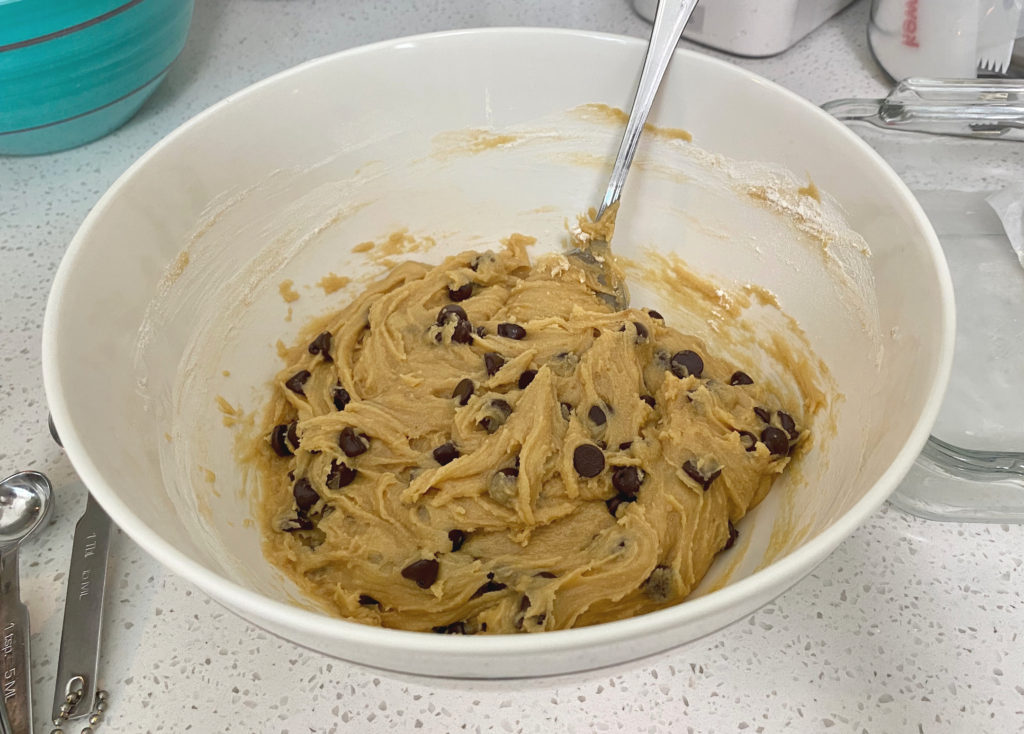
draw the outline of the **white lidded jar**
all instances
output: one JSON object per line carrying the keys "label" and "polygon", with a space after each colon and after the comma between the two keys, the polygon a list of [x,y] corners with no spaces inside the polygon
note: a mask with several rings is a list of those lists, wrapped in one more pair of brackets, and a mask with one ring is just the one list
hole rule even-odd
{"label": "white lidded jar", "polygon": [[[697,5],[683,34],[684,38],[736,55],[752,57],[771,56],[785,51],[853,1],[851,0],[705,0]],[[635,11],[643,18],[653,21],[658,0],[631,0]]]}
{"label": "white lidded jar", "polygon": [[977,59],[976,55],[979,18],[978,3],[967,0],[873,0],[868,29],[869,44],[880,65],[896,80],[918,75],[936,78],[972,78],[976,77]]}

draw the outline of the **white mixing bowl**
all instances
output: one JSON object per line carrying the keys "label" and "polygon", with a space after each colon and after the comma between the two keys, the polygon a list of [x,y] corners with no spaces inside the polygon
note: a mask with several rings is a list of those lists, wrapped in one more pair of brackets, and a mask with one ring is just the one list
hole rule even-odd
{"label": "white mixing bowl", "polygon": [[[384,42],[310,62],[237,93],[187,123],[149,151],[115,183],[82,224],[55,278],[44,325],[45,385],[54,420],[76,470],[116,523],[158,560],[249,621],[295,642],[351,661],[427,675],[502,677],[564,673],[636,658],[698,638],[757,609],[808,573],[884,501],[912,464],[937,413],[951,364],[953,307],[949,276],[933,231],[909,192],[881,159],[843,126],[795,94],[726,63],[690,52],[678,51],[651,118],[656,125],[688,129],[703,149],[735,159],[764,161],[796,172],[797,180],[770,169],[733,170],[670,134],[647,137],[626,191],[615,248],[640,261],[645,245],[682,256],[694,271],[730,286],[751,282],[769,289],[801,328],[830,375],[831,406],[816,423],[813,449],[740,526],[741,543],[719,560],[693,599],[656,613],[593,627],[531,635],[456,637],[371,628],[329,617],[298,596],[263,559],[234,445],[238,429],[223,426],[216,396],[250,416],[268,396],[267,382],[280,366],[273,345],[279,336],[288,344],[306,319],[344,302],[381,264],[351,248],[404,227],[437,240],[436,248],[409,256],[433,260],[464,247],[487,247],[515,230],[540,237],[542,249],[557,246],[566,219],[598,201],[622,126],[605,109],[579,106],[599,103],[627,109],[645,46],[638,40],[582,32],[523,29],[455,32]],[[829,227],[815,233],[812,197],[794,193],[808,174],[825,193],[825,210],[842,211],[873,252],[868,259]],[[710,324],[691,319],[662,291],[634,282],[634,299],[699,332]],[[357,279],[349,290],[329,295],[314,284],[328,272]],[[797,208],[785,217],[766,204],[773,191]],[[287,278],[300,299],[285,304],[278,287]],[[767,306],[748,316],[781,325]],[[751,197],[754,179],[766,186]]]}

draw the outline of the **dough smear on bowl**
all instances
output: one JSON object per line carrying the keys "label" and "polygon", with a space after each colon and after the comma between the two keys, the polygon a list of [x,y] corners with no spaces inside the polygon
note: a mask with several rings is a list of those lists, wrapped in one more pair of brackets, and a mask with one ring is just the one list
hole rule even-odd
{"label": "dough smear on bowl", "polygon": [[454,633],[510,633],[563,629],[630,617],[678,603],[699,583],[718,552],[733,545],[736,523],[764,497],[808,435],[805,405],[783,405],[753,370],[725,362],[699,340],[679,332],[652,309],[613,310],[593,292],[577,261],[556,255],[531,263],[524,249],[530,238],[513,236],[501,252],[465,252],[434,266],[404,261],[344,308],[309,325],[276,379],[259,446],[260,513],[266,557],[320,604],[349,620],[393,628]]}

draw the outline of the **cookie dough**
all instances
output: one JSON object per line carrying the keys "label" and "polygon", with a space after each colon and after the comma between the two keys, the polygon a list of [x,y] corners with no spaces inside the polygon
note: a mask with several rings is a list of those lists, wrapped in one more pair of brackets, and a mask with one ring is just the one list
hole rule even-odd
{"label": "cookie dough", "polygon": [[404,261],[339,312],[310,325],[277,377],[260,444],[260,513],[266,557],[320,604],[349,620],[394,628],[462,634],[532,632],[583,626],[637,615],[681,602],[705,574],[717,553],[733,545],[738,520],[763,498],[808,434],[800,405],[783,406],[755,373],[722,361],[699,340],[678,332],[652,309],[613,310],[590,289],[577,261],[553,255],[532,265],[525,251],[530,239],[514,235],[501,252],[466,252],[434,266]]}

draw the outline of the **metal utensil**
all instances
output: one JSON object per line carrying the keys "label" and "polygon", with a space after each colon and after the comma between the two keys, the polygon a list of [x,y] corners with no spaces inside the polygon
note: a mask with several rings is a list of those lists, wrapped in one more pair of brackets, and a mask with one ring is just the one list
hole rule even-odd
{"label": "metal utensil", "polygon": [[883,129],[917,132],[997,140],[1024,141],[1024,81],[1013,79],[985,79],[969,80],[912,78],[901,81],[885,99],[841,99],[828,102],[821,107],[839,120],[866,122]]}
{"label": "metal utensil", "polygon": [[[102,625],[102,613],[107,568],[111,524],[108,515],[88,491],[86,509],[77,524],[73,541],[52,712],[53,723],[58,726],[67,721],[88,717],[90,726],[98,724],[106,707],[106,693],[98,689],[97,683]],[[50,416],[48,423],[51,435],[57,444],[63,446]]]}
{"label": "metal utensil", "polygon": [[0,728],[11,734],[31,734],[33,730],[32,715],[30,651],[30,627],[28,610],[21,600],[18,549],[21,543],[41,526],[51,511],[53,503],[52,487],[46,476],[36,471],[21,471],[0,481],[0,629],[2,636],[0,643],[0,659],[2,666],[0,677],[3,704],[0,708]]}
{"label": "metal utensil", "polygon": [[[596,221],[600,221],[606,212],[612,209],[618,202],[641,135],[660,84],[684,28],[699,0],[659,0],[652,31],[635,97],[604,197],[597,212]],[[610,243],[602,239],[594,238],[566,254],[581,260],[586,266],[600,270],[597,276],[599,284],[609,290],[599,294],[618,310],[626,308],[629,302],[629,296],[621,276],[612,266]]]}
{"label": "metal utensil", "polygon": [[52,713],[54,724],[102,714],[102,708],[97,709],[100,697],[97,682],[103,604],[111,527],[109,518],[90,492],[85,511],[76,526],[72,549]]}

